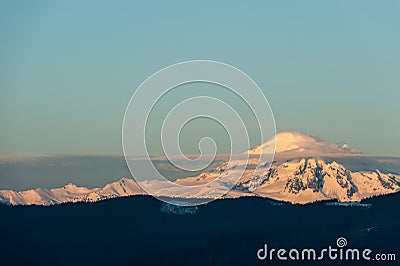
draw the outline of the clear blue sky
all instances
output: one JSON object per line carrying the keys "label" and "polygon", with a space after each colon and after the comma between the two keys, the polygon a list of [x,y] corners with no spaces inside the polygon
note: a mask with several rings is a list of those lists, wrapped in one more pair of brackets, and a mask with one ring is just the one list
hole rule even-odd
{"label": "clear blue sky", "polygon": [[278,131],[298,130],[332,141],[344,141],[366,152],[400,155],[399,99],[400,95],[400,1],[367,1],[255,1],[251,3],[235,1],[144,1],[140,4],[130,1],[0,1],[0,151],[44,153],[121,153],[121,125],[125,108],[135,88],[151,74],[168,65],[192,59],[210,59],[225,62],[239,68],[251,76],[264,91],[274,112]]}

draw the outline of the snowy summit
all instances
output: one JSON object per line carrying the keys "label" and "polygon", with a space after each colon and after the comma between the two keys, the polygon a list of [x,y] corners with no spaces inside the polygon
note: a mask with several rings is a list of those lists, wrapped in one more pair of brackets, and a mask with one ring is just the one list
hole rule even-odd
{"label": "snowy summit", "polygon": [[356,153],[360,153],[359,151],[351,147],[346,144],[342,146],[335,143],[324,141],[320,139],[301,132],[290,131],[280,133],[275,136],[274,140],[272,139],[257,147],[249,151],[249,154],[260,154],[266,149],[274,145],[275,142],[275,153],[294,153],[321,154],[341,154]]}
{"label": "snowy summit", "polygon": [[[211,171],[203,173],[197,176],[178,179],[174,182],[183,186],[189,186],[203,185],[216,179],[217,184],[212,191],[199,189],[195,194],[185,193],[184,187],[180,191],[167,189],[164,183],[160,182],[153,183],[157,188],[157,196],[193,198],[213,198],[219,190],[225,189],[226,183],[219,180],[222,175],[226,177],[234,176],[243,164],[246,168],[240,179],[230,191],[224,195],[224,198],[234,198],[248,196],[254,196],[268,198],[287,202],[303,204],[326,200],[336,200],[342,202],[356,202],[368,197],[400,192],[400,176],[377,169],[372,171],[367,169],[361,170],[351,170],[331,158],[336,158],[349,162],[354,158],[363,167],[368,156],[347,145],[341,145],[321,140],[303,133],[295,132],[284,132],[276,135],[275,141],[271,140],[249,151],[250,159],[245,161],[236,160],[233,164],[224,163]],[[67,202],[92,202],[112,198],[146,194],[133,179],[124,178],[101,188],[90,189],[69,184],[61,188],[55,188],[48,190],[40,188],[24,191],[0,190],[0,202],[13,205],[49,205]],[[275,161],[271,165],[266,164],[255,172],[254,167],[257,163],[258,154],[266,150],[270,151],[275,142],[276,145]]]}

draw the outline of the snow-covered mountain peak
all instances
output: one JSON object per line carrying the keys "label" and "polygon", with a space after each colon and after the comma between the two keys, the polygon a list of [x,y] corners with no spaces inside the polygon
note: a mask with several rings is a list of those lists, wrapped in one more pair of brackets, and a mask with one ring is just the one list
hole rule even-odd
{"label": "snow-covered mountain peak", "polygon": [[346,144],[346,145],[341,146],[335,143],[324,141],[320,139],[304,133],[293,131],[278,133],[274,138],[269,140],[263,144],[249,151],[249,154],[261,154],[275,145],[275,153],[290,153],[315,154],[332,154],[355,153],[359,153],[359,151],[353,148]]}
{"label": "snow-covered mountain peak", "polygon": [[[281,163],[276,163],[256,174],[253,167],[247,168],[237,184],[223,197],[230,198],[249,196],[257,196],[295,203],[303,204],[318,201],[336,199],[343,202],[356,201],[373,196],[400,192],[400,176],[392,174],[383,173],[379,170],[354,172],[347,169],[341,164],[334,161],[330,162],[312,157],[303,157],[287,160]],[[94,202],[105,199],[146,194],[137,182],[130,178],[121,178],[120,180],[108,184],[102,188],[85,188],[70,184],[60,188],[54,188],[49,190],[40,188],[24,191],[0,190],[0,202],[15,205],[29,205],[33,204],[44,205],[49,205],[67,202]],[[216,179],[221,175],[227,176],[234,175],[238,168],[230,167],[225,163],[211,171],[203,173],[198,176],[179,179],[175,180],[176,184],[191,186],[202,185]],[[174,191],[165,187],[163,182],[153,184],[159,187],[158,197],[172,197],[203,198],[213,197],[213,192],[226,188],[226,182],[218,182],[213,191],[199,189],[196,194],[182,194],[181,190]]]}
{"label": "snow-covered mountain peak", "polygon": [[67,190],[78,188],[78,186],[72,183],[69,183],[63,187],[66,191]]}
{"label": "snow-covered mountain peak", "polygon": [[310,158],[301,158],[299,159],[292,159],[278,165],[274,165],[263,174],[240,180],[239,184],[235,188],[236,190],[250,192],[259,196],[295,203],[307,203],[324,200],[336,199],[343,202],[356,201],[373,196],[392,193],[400,191],[400,177],[392,174],[386,174],[382,173],[378,170],[374,172],[366,171],[358,172],[354,172],[347,169],[341,164],[334,161],[329,163],[322,159]]}
{"label": "snow-covered mountain peak", "polygon": [[[138,184],[134,179],[124,177],[101,188],[93,188],[79,187],[71,183],[62,187],[48,190],[40,188],[23,191],[0,190],[0,203],[16,205],[49,205],[67,202],[93,202],[106,199],[136,195],[143,195],[147,193],[141,187],[152,185],[157,189],[156,197],[203,198],[216,198],[220,196],[219,191],[225,191],[233,183],[225,182],[221,177],[228,178],[240,175],[238,182],[222,198],[232,198],[250,196],[264,197],[282,201],[303,204],[318,201],[335,199],[342,202],[357,201],[374,196],[400,192],[400,175],[395,170],[395,174],[390,174],[387,169],[375,170],[371,167],[355,169],[343,162],[355,158],[360,161],[361,165],[366,165],[365,156],[360,156],[357,151],[347,145],[341,145],[321,140],[300,132],[284,132],[276,135],[274,139],[268,141],[261,146],[249,151],[249,155],[257,155],[263,152],[271,152],[276,144],[276,155],[271,167],[267,164],[255,167],[259,162],[258,156],[249,156],[249,160],[237,160],[223,163],[211,171],[201,173],[197,176],[175,179],[175,183],[182,186],[198,186],[196,193],[188,192],[180,187],[176,189],[169,187],[166,181],[144,181]],[[211,190],[203,188],[215,179]],[[335,159],[341,163],[333,161]]]}

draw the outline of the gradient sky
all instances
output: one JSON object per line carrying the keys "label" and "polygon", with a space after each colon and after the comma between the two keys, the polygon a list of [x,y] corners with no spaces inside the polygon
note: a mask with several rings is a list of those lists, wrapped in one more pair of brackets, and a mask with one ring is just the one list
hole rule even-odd
{"label": "gradient sky", "polygon": [[332,141],[344,141],[365,152],[400,155],[399,99],[400,95],[400,1],[349,1],[260,1],[236,3],[232,1],[144,1],[140,4],[133,1],[32,1],[0,1],[0,151],[40,153],[100,153],[121,154],[121,127],[124,111],[133,92],[149,75],[171,64],[192,59],[209,59],[225,62],[241,69],[253,78],[265,92],[275,116],[278,131],[298,130]]}

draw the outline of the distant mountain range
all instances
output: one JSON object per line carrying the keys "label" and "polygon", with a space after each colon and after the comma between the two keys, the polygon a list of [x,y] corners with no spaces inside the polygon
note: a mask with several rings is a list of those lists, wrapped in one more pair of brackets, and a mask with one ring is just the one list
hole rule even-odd
{"label": "distant mountain range", "polygon": [[[352,202],[375,196],[400,192],[400,175],[377,169],[371,171],[371,156],[366,155],[346,144],[342,145],[321,140],[303,133],[295,132],[283,132],[275,136],[275,141],[270,140],[260,146],[248,151],[249,161],[236,161],[232,164],[224,163],[211,171],[203,173],[195,177],[180,178],[175,181],[177,184],[193,186],[207,183],[216,179],[221,175],[227,176],[235,174],[236,166],[247,163],[246,169],[239,181],[223,198],[233,198],[249,196],[263,197],[287,202],[303,204],[319,201],[336,199],[341,202]],[[134,180],[129,178],[124,178],[100,188],[77,187],[73,183],[60,188],[46,189],[40,188],[23,191],[5,190],[0,190],[0,202],[13,205],[50,205],[68,202],[95,202],[105,199],[146,194]],[[204,191],[199,189],[195,194],[188,194],[183,190],[175,191],[167,190],[162,181],[155,184],[158,188],[156,196],[195,198],[211,198],[216,197],[212,191]],[[268,164],[255,175],[254,168],[258,161],[258,156],[267,146],[276,145],[275,160],[270,168]],[[350,170],[336,161],[353,161],[357,157],[357,170]],[[223,189],[228,185],[223,182],[218,182],[213,189],[217,192]],[[399,168],[393,171],[398,174]],[[366,165],[366,170],[362,169]]]}

